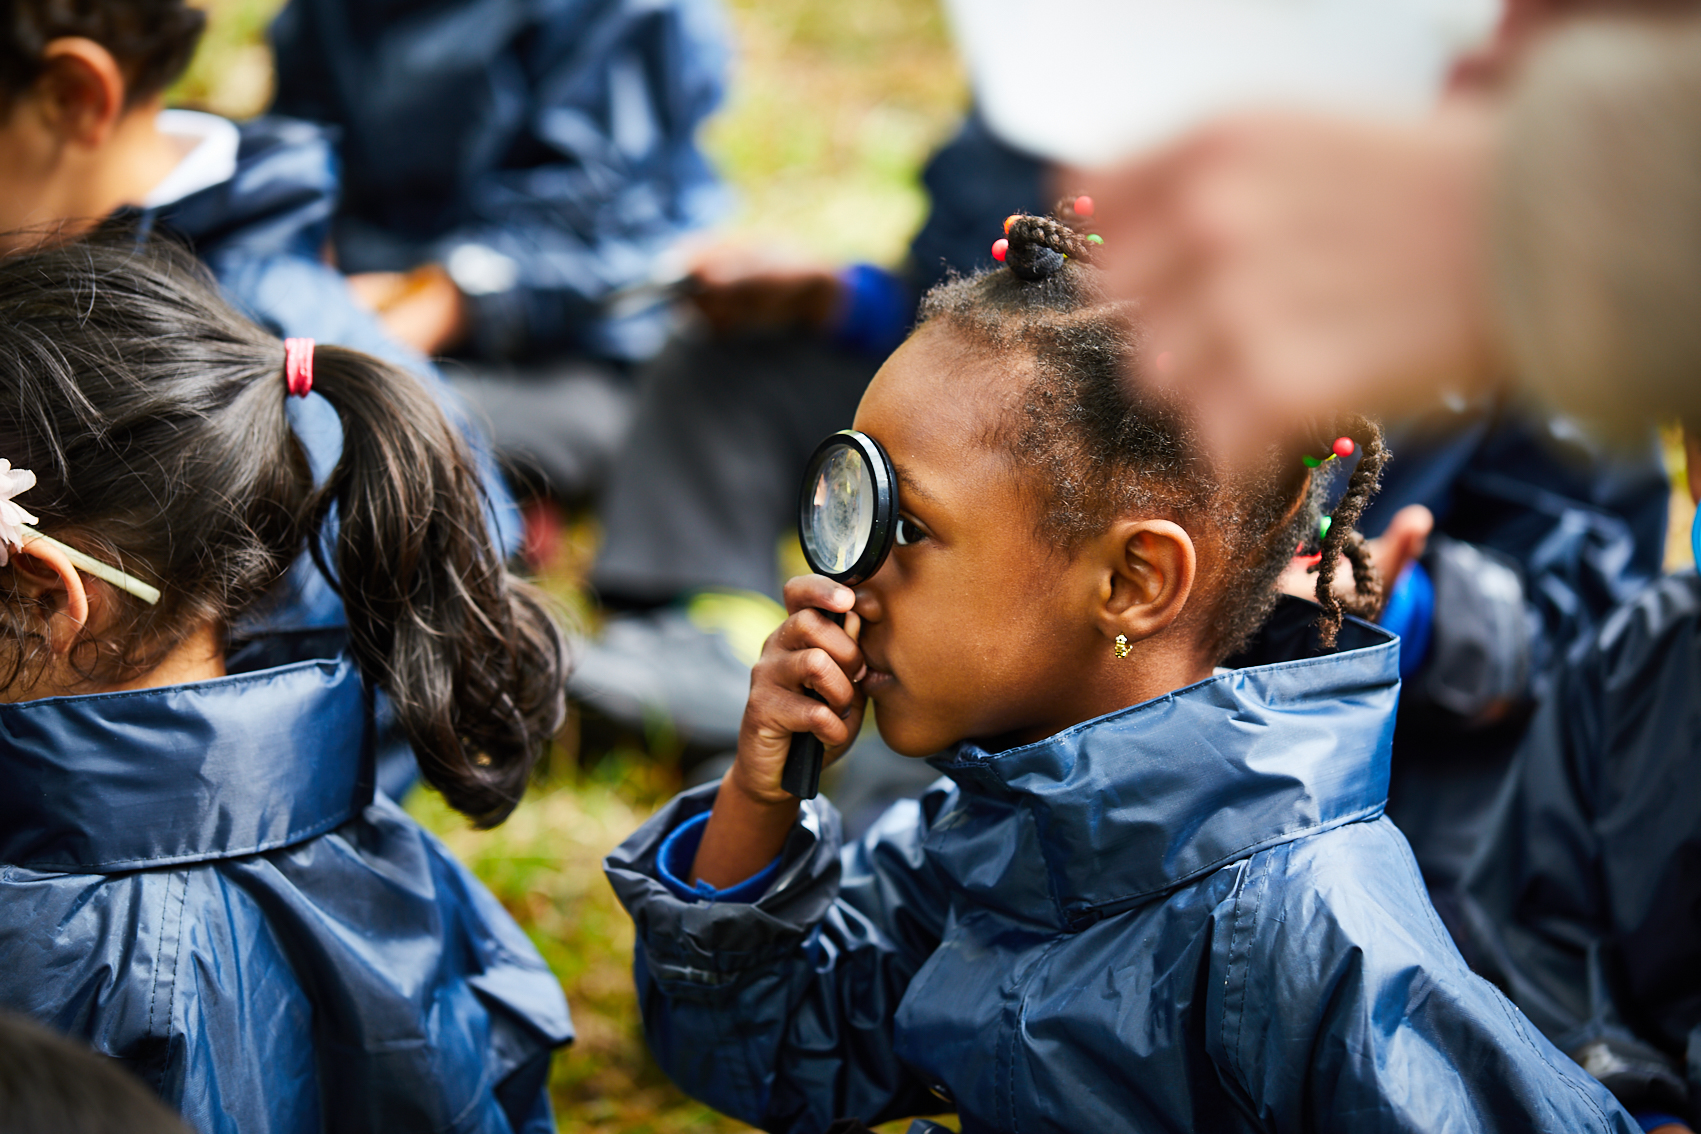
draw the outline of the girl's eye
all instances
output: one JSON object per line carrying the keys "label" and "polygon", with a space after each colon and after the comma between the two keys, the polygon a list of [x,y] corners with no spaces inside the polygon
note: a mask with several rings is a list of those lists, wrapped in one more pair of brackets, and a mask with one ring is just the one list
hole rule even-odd
{"label": "girl's eye", "polygon": [[895,543],[900,546],[906,546],[927,538],[927,534],[919,525],[905,517],[900,516],[897,523],[895,534]]}

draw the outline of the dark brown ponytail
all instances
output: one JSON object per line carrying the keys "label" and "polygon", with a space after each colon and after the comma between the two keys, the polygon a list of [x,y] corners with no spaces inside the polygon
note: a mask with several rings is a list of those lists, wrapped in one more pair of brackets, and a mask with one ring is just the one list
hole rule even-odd
{"label": "dark brown ponytail", "polygon": [[[462,441],[420,379],[371,357],[329,345],[318,348],[313,388],[336,408],[343,432],[341,456],[324,484],[316,487],[304,449],[291,424],[281,343],[229,309],[191,255],[162,241],[138,245],[133,234],[109,233],[0,260],[0,454],[39,478],[25,501],[44,531],[161,587],[157,607],[108,589],[113,618],[103,636],[79,642],[72,659],[92,688],[145,674],[196,625],[230,627],[265,608],[305,549],[342,596],[353,653],[363,673],[388,695],[427,781],[473,821],[491,826],[507,816],[521,797],[532,765],[564,715],[564,641],[534,589],[507,573],[487,525],[485,500]],[[0,571],[0,688],[27,693],[45,658],[44,616]],[[333,521],[335,545],[322,545]]]}
{"label": "dark brown ponytail", "polygon": [[343,426],[343,454],[311,509],[308,530],[319,531],[334,503],[338,525],[334,570],[318,540],[309,542],[316,560],[343,598],[352,647],[361,666],[388,694],[427,780],[454,806],[483,826],[501,822],[520,801],[534,760],[564,718],[565,644],[533,588],[507,574],[489,530],[482,490],[465,447],[429,393],[410,375],[361,353],[325,346],[316,352],[314,388],[336,407]]}

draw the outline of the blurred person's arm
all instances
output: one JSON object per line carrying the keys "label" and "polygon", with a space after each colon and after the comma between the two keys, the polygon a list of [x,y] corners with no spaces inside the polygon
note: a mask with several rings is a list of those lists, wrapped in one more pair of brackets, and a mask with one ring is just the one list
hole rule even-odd
{"label": "blurred person's arm", "polygon": [[1510,371],[1565,408],[1623,422],[1660,413],[1701,415],[1701,318],[1701,32],[1696,21],[1640,24],[1579,24],[1535,52],[1504,110],[1479,100],[1456,100],[1426,123],[1396,126],[1301,115],[1244,117],[1217,122],[1159,153],[1093,179],[1112,287],[1141,301],[1155,356],[1167,352],[1166,367],[1146,377],[1196,394],[1224,445],[1267,431],[1268,423],[1350,404],[1394,414],[1424,408],[1446,394],[1468,394]]}
{"label": "blurred person's arm", "polygon": [[690,300],[716,334],[722,337],[802,332],[824,336],[844,350],[882,358],[899,344],[910,329],[915,302],[913,286],[901,274],[861,262],[838,270],[785,252],[775,247],[722,243],[706,247],[692,257],[688,292]]}
{"label": "blurred person's arm", "polygon": [[1558,35],[1530,61],[1507,108],[1492,219],[1498,299],[1508,349],[1526,383],[1565,408],[1626,427],[1657,413],[1701,421],[1701,181],[1701,20],[1578,25]]}

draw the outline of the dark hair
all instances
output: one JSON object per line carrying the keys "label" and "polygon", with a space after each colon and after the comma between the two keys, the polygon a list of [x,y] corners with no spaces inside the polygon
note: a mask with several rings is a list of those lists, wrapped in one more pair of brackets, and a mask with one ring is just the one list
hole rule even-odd
{"label": "dark hair", "polygon": [[9,107],[14,99],[30,89],[42,72],[42,55],[49,41],[64,37],[85,37],[105,47],[126,73],[128,106],[161,92],[187,69],[206,24],[206,13],[182,0],[6,0],[7,21],[0,31],[0,111]]}
{"label": "dark hair", "polygon": [[[1041,502],[1040,537],[1069,552],[1115,517],[1138,512],[1172,519],[1195,532],[1208,527],[1214,538],[1200,550],[1200,574],[1213,596],[1198,619],[1205,647],[1218,660],[1239,650],[1265,622],[1276,600],[1275,581],[1299,548],[1314,548],[1337,462],[1329,462],[1330,475],[1313,475],[1296,451],[1273,445],[1244,471],[1220,471],[1198,443],[1186,405],[1129,379],[1148,360],[1133,306],[1106,295],[1090,262],[1098,246],[1067,203],[1057,218],[1017,215],[1006,223],[1005,267],[948,279],[925,295],[918,319],[945,324],[979,348],[1027,353],[1034,361],[1033,379],[994,440],[1008,452]],[[1343,612],[1374,614],[1381,597],[1376,572],[1354,523],[1375,491],[1387,454],[1375,423],[1348,417],[1321,430],[1312,452],[1325,458],[1336,435],[1352,436],[1361,454],[1320,545],[1317,596],[1324,609],[1318,635],[1324,648],[1333,648]],[[1345,553],[1353,567],[1355,597],[1344,604],[1332,591],[1336,556]]]}
{"label": "dark hair", "polygon": [[189,1134],[187,1126],[135,1077],[117,1063],[17,1016],[0,1013],[0,1134]]}
{"label": "dark hair", "polygon": [[[322,345],[315,353],[313,388],[337,410],[343,433],[342,458],[318,487],[286,412],[283,344],[228,308],[192,255],[163,241],[138,246],[132,234],[108,233],[0,260],[0,455],[39,478],[23,503],[48,534],[159,586],[163,597],[152,607],[109,587],[118,618],[104,638],[84,637],[70,656],[85,679],[108,682],[146,671],[198,624],[230,625],[273,593],[289,566],[308,550],[343,598],[353,655],[364,673],[387,693],[426,778],[455,807],[483,825],[499,823],[520,800],[531,766],[564,715],[565,645],[535,590],[508,574],[490,535],[482,489],[462,441],[422,383],[396,367],[352,350]],[[14,649],[0,664],[0,688],[35,679],[27,671],[47,657],[42,613],[15,589],[0,588],[0,609]],[[335,508],[335,548],[320,536]]]}

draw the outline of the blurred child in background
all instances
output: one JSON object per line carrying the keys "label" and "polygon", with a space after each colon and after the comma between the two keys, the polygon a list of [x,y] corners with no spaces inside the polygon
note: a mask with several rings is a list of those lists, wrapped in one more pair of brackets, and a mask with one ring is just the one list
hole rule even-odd
{"label": "blurred child in background", "polygon": [[498,450],[531,490],[578,502],[598,490],[631,418],[632,366],[654,355],[670,327],[664,292],[646,293],[679,238],[716,216],[725,196],[696,141],[697,128],[722,99],[729,48],[719,0],[626,0],[597,4],[538,4],[517,0],[292,0],[273,23],[279,113],[332,125],[340,132],[344,194],[331,229],[338,263],[394,336],[426,354],[454,354],[461,388],[490,423]]}

